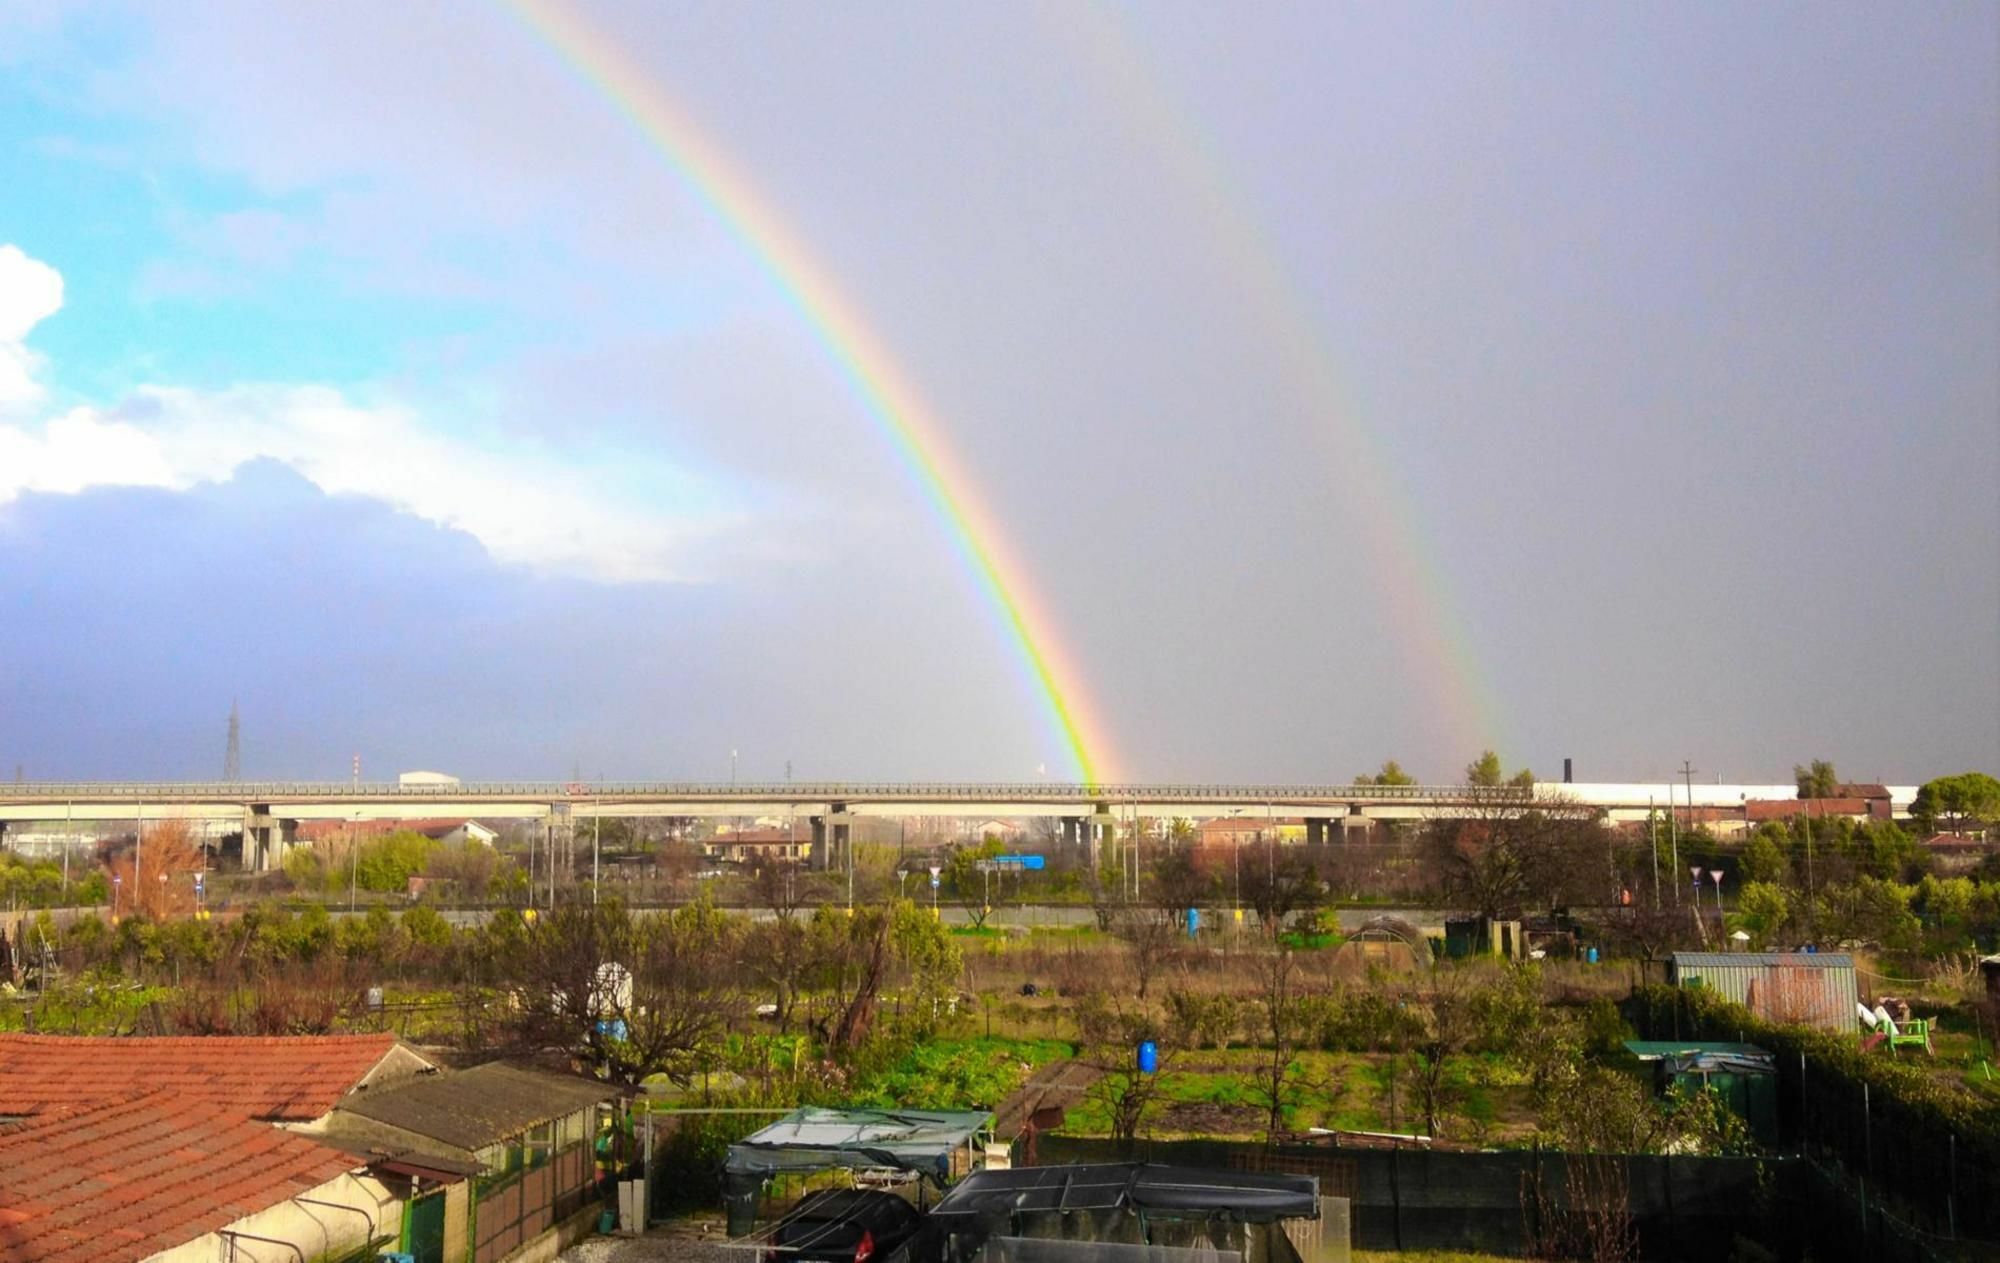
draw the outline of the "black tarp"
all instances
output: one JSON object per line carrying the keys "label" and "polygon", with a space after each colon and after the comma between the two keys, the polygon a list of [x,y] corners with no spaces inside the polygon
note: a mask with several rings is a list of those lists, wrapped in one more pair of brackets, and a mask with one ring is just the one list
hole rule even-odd
{"label": "black tarp", "polygon": [[1217,1216],[1241,1222],[1261,1222],[1318,1216],[1318,1181],[1312,1176],[1177,1167],[1142,1163],[1115,1163],[976,1171],[952,1189],[931,1212],[949,1224],[954,1216],[969,1219],[1024,1212],[1119,1209],[1177,1218]]}

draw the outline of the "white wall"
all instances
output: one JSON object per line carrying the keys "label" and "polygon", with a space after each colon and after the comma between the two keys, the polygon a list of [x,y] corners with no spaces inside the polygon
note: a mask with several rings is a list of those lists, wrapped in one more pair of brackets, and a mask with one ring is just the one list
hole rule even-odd
{"label": "white wall", "polygon": [[[370,1225],[360,1213],[290,1199],[229,1224],[226,1228],[150,1256],[148,1263],[298,1263],[301,1256],[307,1261],[360,1248],[370,1236]],[[302,1196],[364,1211],[373,1222],[375,1236],[399,1234],[402,1204],[383,1183],[368,1175],[348,1173],[308,1191]],[[227,1235],[233,1231],[292,1243],[297,1252],[279,1245],[237,1237]]]}

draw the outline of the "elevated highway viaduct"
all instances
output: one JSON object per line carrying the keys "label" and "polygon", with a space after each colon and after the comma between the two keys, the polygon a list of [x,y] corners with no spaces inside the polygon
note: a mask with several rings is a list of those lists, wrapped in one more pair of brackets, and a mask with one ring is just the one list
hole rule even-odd
{"label": "elevated highway viaduct", "polygon": [[[1641,819],[1668,806],[1739,810],[1748,801],[1797,797],[1794,785],[1677,785],[1669,783],[1547,783],[1524,787],[1308,785],[817,782],[756,783],[467,781],[446,783],[240,782],[69,782],[0,784],[0,842],[5,830],[170,819],[234,822],[242,830],[246,866],[269,869],[280,863],[300,821],[453,818],[544,820],[561,829],[593,818],[785,816],[810,820],[818,862],[845,847],[849,824],[862,817],[1056,818],[1064,841],[1096,841],[1122,823],[1156,819],[1304,819],[1308,842],[1324,842],[1337,829],[1378,821],[1477,815],[1503,805],[1574,804],[1616,821]],[[1916,788],[1892,787],[1897,814],[1905,813]]]}

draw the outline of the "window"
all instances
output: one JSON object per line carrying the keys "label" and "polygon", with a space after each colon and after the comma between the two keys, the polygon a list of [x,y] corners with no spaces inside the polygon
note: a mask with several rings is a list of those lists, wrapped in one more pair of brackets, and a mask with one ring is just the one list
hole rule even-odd
{"label": "window", "polygon": [[524,1134],[522,1146],[522,1166],[526,1169],[536,1169],[546,1164],[553,1148],[555,1137],[553,1123],[543,1123],[531,1128]]}

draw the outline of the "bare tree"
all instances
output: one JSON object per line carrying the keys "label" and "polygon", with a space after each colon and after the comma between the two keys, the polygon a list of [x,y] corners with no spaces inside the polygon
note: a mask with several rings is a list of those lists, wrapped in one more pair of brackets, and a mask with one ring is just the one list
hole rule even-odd
{"label": "bare tree", "polygon": [[1249,855],[1242,857],[1242,897],[1257,914],[1260,926],[1265,936],[1274,939],[1291,913],[1316,909],[1325,902],[1326,889],[1312,863],[1306,856],[1283,846],[1274,838],[1266,837]]}
{"label": "bare tree", "polygon": [[508,948],[507,972],[522,984],[509,1025],[516,1039],[535,1046],[560,1048],[594,1074],[634,1085],[650,1074],[663,1073],[683,1085],[711,1055],[739,1001],[734,966],[736,931],[732,923],[704,900],[655,916],[635,918],[615,899],[599,905],[567,904],[552,910]]}
{"label": "bare tree", "polygon": [[[1084,997],[1075,1010],[1082,1044],[1079,1060],[1101,1072],[1088,1091],[1108,1109],[1112,1140],[1128,1142],[1136,1138],[1152,1105],[1159,1099],[1172,1055],[1161,1025],[1150,1009],[1095,990]],[[1158,1059],[1152,1071],[1142,1068],[1139,1061],[1140,1044],[1153,1042]]]}
{"label": "bare tree", "polygon": [[1117,911],[1113,930],[1126,944],[1137,987],[1137,998],[1142,1002],[1147,999],[1154,979],[1171,958],[1181,931],[1178,919],[1164,910],[1128,904]]}
{"label": "bare tree", "polygon": [[1523,1176],[1522,1203],[1529,1234],[1527,1253],[1530,1258],[1552,1260],[1586,1260],[1590,1263],[1622,1263],[1637,1257],[1638,1243],[1634,1217],[1631,1211],[1626,1160],[1621,1154],[1569,1153],[1558,1156],[1564,1171],[1562,1196],[1558,1197],[1546,1183],[1541,1163]]}
{"label": "bare tree", "polygon": [[1460,1094],[1448,1078],[1450,1059],[1468,1048],[1478,1032],[1478,1018],[1472,990],[1465,971],[1453,966],[1439,965],[1430,970],[1417,992],[1419,1025],[1411,1037],[1412,1089],[1416,1106],[1422,1113],[1427,1133],[1434,1137],[1442,1135],[1447,1118],[1455,1112]]}
{"label": "bare tree", "polygon": [[803,902],[799,865],[763,857],[758,860],[751,872],[751,887],[758,904],[770,910],[779,922],[791,922]]}
{"label": "bare tree", "polygon": [[1304,1016],[1300,1002],[1298,973],[1290,952],[1278,951],[1261,958],[1257,966],[1261,1028],[1260,1034],[1268,1041],[1261,1053],[1253,1092],[1267,1115],[1266,1144],[1275,1146],[1283,1129],[1283,1112],[1297,1094],[1292,1065]]}
{"label": "bare tree", "polygon": [[1431,820],[1427,829],[1430,857],[1445,895],[1484,915],[1497,918],[1532,905],[1555,906],[1588,891],[1594,874],[1600,886],[1610,879],[1607,846],[1595,809],[1556,797],[1537,797],[1531,790],[1509,785],[1466,787],[1461,802]]}
{"label": "bare tree", "polygon": [[789,1031],[804,981],[812,960],[812,942],[806,926],[794,917],[781,917],[752,925],[746,935],[744,961],[751,974],[771,992],[775,1019],[782,1031]]}
{"label": "bare tree", "polygon": [[836,1053],[849,1053],[865,1040],[873,1026],[879,996],[889,962],[890,916],[881,908],[856,908],[850,917],[829,908],[822,908],[811,921],[809,953],[816,966],[817,979],[829,1002],[829,1010],[815,1025]]}

